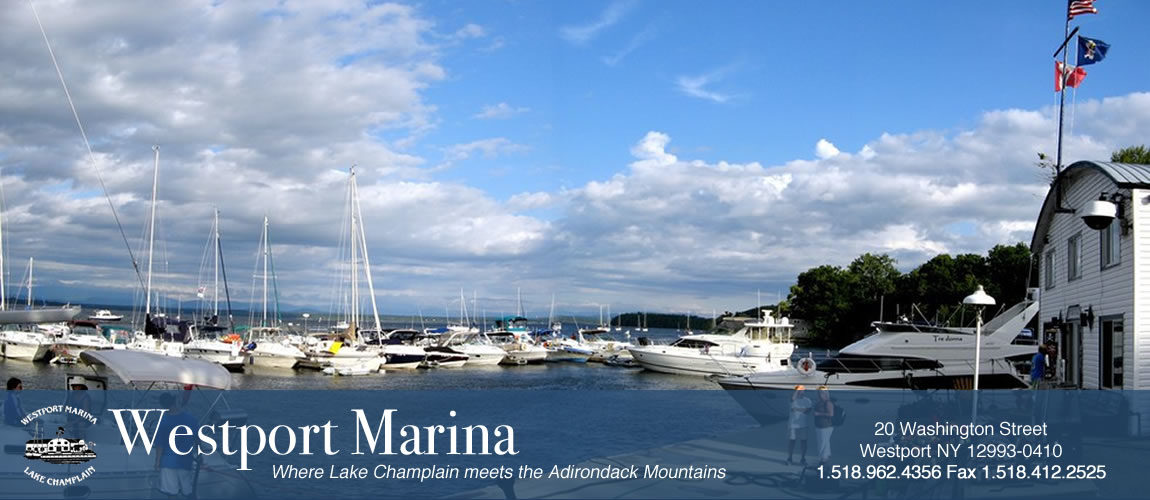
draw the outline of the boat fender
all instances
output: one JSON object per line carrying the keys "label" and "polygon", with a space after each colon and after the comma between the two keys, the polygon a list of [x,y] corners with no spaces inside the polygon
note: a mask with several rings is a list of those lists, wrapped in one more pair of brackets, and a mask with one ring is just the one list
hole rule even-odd
{"label": "boat fender", "polygon": [[802,359],[797,363],[796,368],[800,374],[809,375],[815,371],[816,364],[812,358],[808,357]]}

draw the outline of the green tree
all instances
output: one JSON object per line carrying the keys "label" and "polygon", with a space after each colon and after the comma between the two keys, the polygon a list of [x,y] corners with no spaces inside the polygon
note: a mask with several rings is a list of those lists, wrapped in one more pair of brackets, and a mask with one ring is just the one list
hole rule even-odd
{"label": "green tree", "polygon": [[1119,150],[1112,153],[1111,158],[1111,162],[1139,164],[1150,164],[1150,149],[1143,145],[1131,146]]}
{"label": "green tree", "polygon": [[1026,288],[1036,285],[1038,277],[1036,262],[1032,261],[1029,247],[1020,242],[1014,245],[997,245],[989,251],[986,261],[987,265],[987,275],[984,283],[987,293],[996,298],[1000,304],[1013,304],[1021,301],[1025,298]]}
{"label": "green tree", "polygon": [[787,299],[792,313],[795,317],[806,319],[810,323],[815,342],[824,345],[837,345],[836,336],[844,325],[843,320],[850,307],[849,298],[849,278],[847,272],[836,266],[823,265],[806,271],[798,275],[795,285],[791,287],[790,293]]}

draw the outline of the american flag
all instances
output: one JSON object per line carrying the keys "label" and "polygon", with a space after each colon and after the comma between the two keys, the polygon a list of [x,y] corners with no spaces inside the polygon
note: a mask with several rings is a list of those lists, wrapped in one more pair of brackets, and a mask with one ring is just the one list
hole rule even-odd
{"label": "american flag", "polygon": [[1094,6],[1094,0],[1070,0],[1068,10],[1068,20],[1072,20],[1076,15],[1091,14],[1096,14],[1097,10]]}

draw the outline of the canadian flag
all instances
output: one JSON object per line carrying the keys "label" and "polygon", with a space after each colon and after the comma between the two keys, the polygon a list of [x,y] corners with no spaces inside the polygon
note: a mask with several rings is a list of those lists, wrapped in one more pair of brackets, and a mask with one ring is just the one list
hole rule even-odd
{"label": "canadian flag", "polygon": [[1055,61],[1056,68],[1055,77],[1055,92],[1062,91],[1064,86],[1076,88],[1080,85],[1086,76],[1085,70],[1080,67],[1064,64],[1059,61]]}

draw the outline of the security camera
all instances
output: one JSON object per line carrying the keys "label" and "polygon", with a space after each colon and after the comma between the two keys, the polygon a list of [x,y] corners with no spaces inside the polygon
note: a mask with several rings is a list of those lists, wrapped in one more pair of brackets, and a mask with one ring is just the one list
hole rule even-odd
{"label": "security camera", "polygon": [[1115,203],[1105,199],[1100,199],[1091,202],[1086,207],[1081,217],[1087,226],[1095,230],[1102,230],[1109,226],[1117,216],[1117,207]]}

